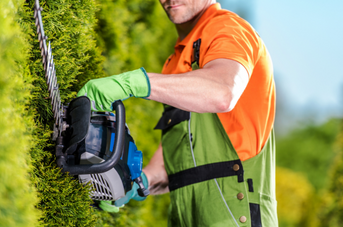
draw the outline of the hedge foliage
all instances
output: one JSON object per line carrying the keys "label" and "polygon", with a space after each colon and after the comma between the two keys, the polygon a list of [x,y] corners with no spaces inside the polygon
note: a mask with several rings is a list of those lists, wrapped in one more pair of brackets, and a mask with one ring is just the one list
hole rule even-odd
{"label": "hedge foliage", "polygon": [[9,227],[36,226],[39,213],[34,207],[37,202],[36,192],[30,181],[28,172],[32,168],[29,157],[29,150],[32,145],[28,132],[32,126],[32,119],[25,109],[26,99],[29,94],[30,84],[30,74],[26,66],[27,50],[28,46],[20,29],[15,19],[17,15],[15,10],[24,2],[21,0],[15,0],[13,1],[0,1],[0,106],[0,176],[0,226]]}
{"label": "hedge foliage", "polygon": [[[31,84],[31,91],[26,108],[31,111],[34,116],[35,127],[31,133],[31,138],[34,143],[31,150],[32,164],[34,168],[31,172],[31,179],[37,190],[39,202],[36,207],[43,213],[38,220],[42,226],[93,226],[99,222],[98,214],[89,206],[92,202],[89,197],[89,188],[81,186],[73,177],[61,173],[55,164],[54,145],[50,138],[52,127],[52,112],[42,65],[38,40],[33,15],[34,0],[29,0],[19,7],[19,22],[23,30],[27,35],[26,39],[28,43],[28,54],[27,68],[32,77]],[[60,86],[62,101],[66,103],[75,97],[79,84],[92,78],[103,76],[102,64],[103,58],[96,46],[94,27],[96,21],[95,16],[96,6],[93,0],[41,0],[40,4],[43,8],[42,16],[46,35],[51,42],[58,80]]]}
{"label": "hedge foliage", "polygon": [[[14,195],[21,194],[24,201],[11,198],[11,202],[19,201],[26,205],[25,210],[12,211],[7,207],[8,203],[3,202],[6,211],[3,216],[5,226],[11,226],[10,219],[18,219],[12,226],[19,226],[20,221],[27,226],[127,226],[145,226],[164,225],[169,200],[167,196],[150,197],[143,203],[130,203],[117,214],[100,212],[91,207],[92,202],[89,197],[89,188],[83,186],[74,178],[60,172],[55,163],[54,150],[54,143],[51,138],[53,120],[51,107],[44,75],[33,15],[34,0],[21,1],[12,6],[9,0],[0,6],[18,10],[17,17],[11,15],[7,21],[1,22],[1,47],[6,46],[5,50],[1,49],[1,66],[14,71],[1,78],[1,86],[4,102],[1,111],[6,111],[13,121],[1,122],[1,135],[14,134],[13,139],[0,144],[1,147],[11,148],[6,157],[0,160],[8,164],[2,166],[9,167],[10,160],[24,169],[16,171],[24,186],[19,190],[14,190],[13,185],[21,186],[15,181],[11,184],[3,181]],[[96,2],[92,0],[39,0],[43,10],[42,15],[45,32],[52,47],[62,102],[67,103],[75,97],[76,93],[88,80],[126,71],[143,66],[149,71],[159,72],[164,61],[171,52],[176,37],[174,29],[161,8],[155,1],[110,1]],[[145,165],[158,146],[160,133],[151,131],[160,115],[161,105],[155,102],[132,98],[124,103],[127,110],[127,121],[139,148],[144,151]],[[10,145],[15,143],[22,153],[14,152]],[[12,26],[16,21],[25,35],[19,36],[19,27]],[[10,153],[15,153],[23,159],[14,159]],[[24,209],[15,203],[13,209]],[[25,199],[25,192],[30,195],[30,199]],[[7,46],[9,40],[16,41]],[[28,167],[28,163],[32,163],[32,168]],[[13,31],[9,34],[6,29]],[[8,15],[1,15],[4,19]],[[23,217],[16,215],[19,212]],[[8,13],[5,9],[0,11]],[[7,103],[12,109],[6,107]]]}

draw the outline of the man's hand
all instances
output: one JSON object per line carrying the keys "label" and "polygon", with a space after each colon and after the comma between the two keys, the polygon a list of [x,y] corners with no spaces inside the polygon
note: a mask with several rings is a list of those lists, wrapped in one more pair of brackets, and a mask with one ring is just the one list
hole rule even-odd
{"label": "man's hand", "polygon": [[88,81],[84,86],[78,93],[77,96],[87,96],[91,101],[91,109],[95,111],[112,111],[112,103],[118,100],[124,100],[132,96],[137,97],[148,97],[150,94],[150,84],[149,79],[144,68],[141,68],[136,70],[112,76]]}
{"label": "man's hand", "polygon": [[[125,197],[122,198],[115,201],[115,206],[119,207],[123,206],[123,205],[128,203],[131,199],[133,199],[137,201],[142,201],[146,199],[146,197],[142,197],[138,195],[137,189],[140,187],[138,185],[135,181],[134,183],[131,190],[126,193]],[[141,175],[143,183],[146,189],[149,186],[148,181],[146,175],[142,172]]]}

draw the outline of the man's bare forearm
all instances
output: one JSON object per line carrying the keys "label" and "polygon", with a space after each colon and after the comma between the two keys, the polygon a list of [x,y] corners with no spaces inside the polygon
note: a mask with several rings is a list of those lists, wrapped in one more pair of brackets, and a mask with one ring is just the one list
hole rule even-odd
{"label": "man's bare forearm", "polygon": [[149,99],[174,106],[183,110],[202,113],[207,112],[217,113],[230,111],[234,106],[247,85],[249,77],[247,72],[241,64],[232,60],[224,59],[216,59],[206,64],[204,68],[193,71],[180,74],[172,74],[166,75],[151,73],[148,74],[151,86],[151,92]]}
{"label": "man's bare forearm", "polygon": [[151,194],[154,195],[159,194],[163,194],[169,192],[168,183],[169,183],[167,174],[164,165],[162,148],[161,143],[160,145],[152,158],[149,163],[143,170],[143,171],[146,175],[149,183],[149,189]]}

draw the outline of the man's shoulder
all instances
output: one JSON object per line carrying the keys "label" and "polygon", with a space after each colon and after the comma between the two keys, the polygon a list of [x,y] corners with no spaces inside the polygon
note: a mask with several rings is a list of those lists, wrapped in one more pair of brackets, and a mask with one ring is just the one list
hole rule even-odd
{"label": "man's shoulder", "polygon": [[203,28],[206,29],[217,29],[235,27],[239,26],[242,27],[251,27],[251,25],[244,19],[237,14],[231,11],[223,9],[219,9],[216,13],[206,24],[207,25]]}
{"label": "man's shoulder", "polygon": [[259,38],[254,28],[244,19],[235,13],[227,10],[219,9],[213,17],[209,19],[202,29],[202,36],[204,36],[211,40],[218,36],[222,36],[222,35],[230,37],[233,36],[248,36],[253,38],[256,42]]}

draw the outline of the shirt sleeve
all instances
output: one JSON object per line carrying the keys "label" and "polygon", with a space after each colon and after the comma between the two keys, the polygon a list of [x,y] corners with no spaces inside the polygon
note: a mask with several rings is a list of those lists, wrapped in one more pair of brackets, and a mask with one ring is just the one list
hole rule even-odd
{"label": "shirt sleeve", "polygon": [[234,60],[238,62],[245,67],[250,77],[252,73],[254,66],[258,59],[259,43],[258,35],[250,25],[242,19],[238,17],[237,18],[225,17],[221,17],[212,21],[208,24],[204,30],[206,37],[208,37],[201,41],[205,42],[203,46],[204,56],[202,60],[200,58],[200,66],[201,68],[207,63],[215,59],[223,58],[228,59]]}

